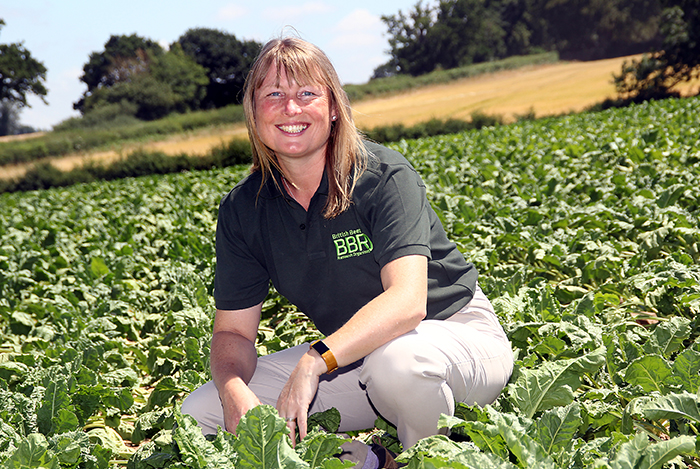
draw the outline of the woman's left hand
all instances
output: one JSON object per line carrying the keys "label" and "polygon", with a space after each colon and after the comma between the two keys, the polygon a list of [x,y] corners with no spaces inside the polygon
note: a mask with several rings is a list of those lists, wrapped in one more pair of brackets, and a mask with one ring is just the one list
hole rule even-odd
{"label": "woman's left hand", "polygon": [[299,361],[281,392],[277,402],[277,409],[280,415],[287,420],[287,425],[291,431],[290,435],[293,447],[296,442],[296,430],[298,426],[300,440],[307,435],[307,421],[309,408],[318,388],[319,376],[326,371],[326,364],[317,352],[310,350]]}

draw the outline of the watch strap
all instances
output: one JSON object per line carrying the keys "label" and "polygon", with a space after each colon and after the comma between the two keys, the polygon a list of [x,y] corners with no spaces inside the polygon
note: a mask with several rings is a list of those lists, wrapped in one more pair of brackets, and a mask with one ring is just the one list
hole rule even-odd
{"label": "watch strap", "polygon": [[327,346],[323,341],[319,339],[311,343],[310,347],[317,351],[325,362],[327,367],[327,373],[331,373],[338,369],[337,361],[331,350]]}

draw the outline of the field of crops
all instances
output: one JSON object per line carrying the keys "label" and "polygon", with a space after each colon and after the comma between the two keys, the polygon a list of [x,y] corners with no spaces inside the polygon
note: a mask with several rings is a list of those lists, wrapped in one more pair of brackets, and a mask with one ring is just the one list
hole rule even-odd
{"label": "field of crops", "polygon": [[[413,162],[429,186],[429,196],[453,240],[479,268],[481,286],[492,300],[513,344],[517,359],[515,375],[497,402],[485,409],[459,407],[456,416],[442,418],[452,435],[425,439],[399,456],[411,468],[535,468],[553,469],[700,468],[700,130],[700,100],[685,98],[599,113],[523,122],[456,135],[393,144]],[[268,407],[253,409],[239,427],[237,436],[220,432],[216,439],[205,439],[178,407],[184,395],[208,379],[208,352],[213,304],[214,233],[218,200],[246,173],[246,167],[133,179],[30,193],[2,194],[0,203],[0,468],[106,468],[117,464],[131,468],[346,468],[333,454],[341,438],[318,429],[294,449],[287,441],[284,422]],[[318,336],[298,312],[280,297],[269,296],[258,351],[263,354]],[[386,444],[392,444],[390,427],[380,419],[376,433],[387,431]],[[333,413],[314,419],[333,431]]]}

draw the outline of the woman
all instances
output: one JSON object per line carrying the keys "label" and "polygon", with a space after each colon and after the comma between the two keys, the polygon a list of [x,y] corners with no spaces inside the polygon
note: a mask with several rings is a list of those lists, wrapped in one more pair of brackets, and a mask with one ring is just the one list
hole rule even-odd
{"label": "woman", "polygon": [[[349,102],[329,59],[316,47],[295,37],[270,41],[263,49],[249,75],[243,100],[254,158],[251,174],[221,200],[217,229],[216,310],[211,347],[212,381],[192,393],[183,404],[182,411],[195,417],[205,433],[215,433],[218,425],[234,433],[241,416],[260,403],[274,405],[287,421],[294,440],[296,429],[304,437],[308,415],[335,406],[342,416],[340,431],[372,428],[378,413],[397,426],[398,435],[405,448],[436,432],[440,413],[453,414],[455,401],[483,405],[494,402],[511,375],[513,360],[510,346],[488,300],[477,285],[477,272],[449,240],[426,198],[425,188],[418,174],[401,154],[362,140],[355,127]],[[270,284],[312,319],[325,338],[320,343],[302,345],[258,359],[255,343],[263,303]]]}

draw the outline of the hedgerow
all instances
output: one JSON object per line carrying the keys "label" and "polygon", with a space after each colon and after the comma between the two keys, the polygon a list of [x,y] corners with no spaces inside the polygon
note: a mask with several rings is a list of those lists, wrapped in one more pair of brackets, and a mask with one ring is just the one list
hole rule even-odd
{"label": "hedgerow", "polygon": [[[91,162],[68,171],[60,171],[49,161],[34,164],[21,178],[0,180],[0,192],[26,191],[54,187],[63,187],[78,183],[138,176],[150,174],[166,174],[172,172],[207,169],[245,163],[251,160],[250,144],[239,139],[234,139],[213,149],[204,156],[182,154],[171,156],[164,153],[139,149],[113,163],[103,164]],[[408,127],[402,124],[376,127],[364,132],[367,138],[382,143],[408,139],[455,133],[468,129],[477,129],[485,126],[502,124],[502,119],[497,116],[489,116],[482,113],[474,113],[470,121],[451,119],[444,120],[434,119]]]}

